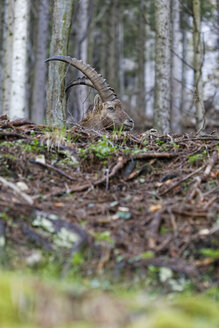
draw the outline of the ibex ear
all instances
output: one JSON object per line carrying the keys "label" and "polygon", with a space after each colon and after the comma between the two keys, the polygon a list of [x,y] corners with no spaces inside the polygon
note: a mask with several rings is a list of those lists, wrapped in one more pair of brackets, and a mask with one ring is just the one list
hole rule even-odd
{"label": "ibex ear", "polygon": [[94,99],[94,110],[96,111],[100,111],[102,108],[102,101],[99,95],[100,94],[97,94]]}

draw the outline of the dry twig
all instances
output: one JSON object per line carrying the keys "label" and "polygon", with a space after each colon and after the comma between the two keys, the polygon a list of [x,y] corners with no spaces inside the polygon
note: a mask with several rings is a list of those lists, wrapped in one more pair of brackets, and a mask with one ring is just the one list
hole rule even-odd
{"label": "dry twig", "polygon": [[161,193],[160,192],[159,196],[163,196],[164,195],[179,185],[183,182],[195,175],[201,171],[205,166],[204,164],[203,166],[194,171],[182,179],[175,183],[167,189]]}
{"label": "dry twig", "polygon": [[72,181],[76,181],[76,179],[70,176],[60,169],[55,167],[56,166],[50,165],[52,164],[43,163],[39,161],[30,160],[31,163],[36,164],[37,164],[44,167],[54,171],[63,176]]}

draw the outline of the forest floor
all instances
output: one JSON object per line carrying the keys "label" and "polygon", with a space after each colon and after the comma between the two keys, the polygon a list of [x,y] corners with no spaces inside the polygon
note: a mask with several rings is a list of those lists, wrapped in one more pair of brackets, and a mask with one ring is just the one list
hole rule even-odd
{"label": "forest floor", "polygon": [[26,270],[56,272],[57,277],[71,277],[79,273],[82,278],[90,277],[94,283],[96,277],[105,284],[125,282],[126,286],[131,286],[135,283],[142,284],[152,290],[158,290],[164,293],[185,290],[188,284],[199,291],[217,288],[219,281],[219,165],[218,157],[219,145],[219,134],[197,136],[193,134],[171,135],[158,135],[152,130],[143,134],[131,133],[127,134],[120,131],[105,134],[76,127],[70,130],[38,125],[23,121],[8,121],[6,116],[1,116],[0,121],[0,253],[1,267],[10,270]]}

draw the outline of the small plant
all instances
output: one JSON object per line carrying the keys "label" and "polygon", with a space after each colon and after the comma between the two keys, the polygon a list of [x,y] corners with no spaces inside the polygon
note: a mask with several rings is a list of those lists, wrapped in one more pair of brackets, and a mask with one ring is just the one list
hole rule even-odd
{"label": "small plant", "polygon": [[121,125],[119,129],[115,127],[115,123],[113,126],[113,136],[121,137],[122,133],[123,133],[124,125],[124,124]]}
{"label": "small plant", "polygon": [[7,221],[8,219],[9,221],[9,216],[5,213],[0,213],[0,218],[2,218],[2,219]]}
{"label": "small plant", "polygon": [[166,144],[162,144],[164,145],[161,145],[161,150],[165,152],[170,150],[170,149],[169,145]]}
{"label": "small plant", "polygon": [[23,140],[19,140],[18,143],[23,147],[26,152],[34,152],[38,153],[44,150],[44,146],[39,143],[41,142],[37,139],[35,139],[28,144],[24,141]]}
{"label": "small plant", "polygon": [[159,138],[156,138],[155,141],[157,145],[161,145],[165,142]]}
{"label": "small plant", "polygon": [[219,257],[219,249],[204,248],[200,250],[200,253],[203,255],[213,259],[218,259]]}
{"label": "small plant", "polygon": [[66,129],[64,126],[62,129],[56,128],[58,129],[55,129],[51,132],[49,132],[45,133],[45,139],[48,151],[49,150],[51,149],[49,148],[53,148],[53,145],[56,145],[56,147],[60,148],[61,145],[66,145],[67,143],[68,138],[69,140],[69,136],[68,134],[66,138]]}
{"label": "small plant", "polygon": [[111,236],[110,231],[102,231],[104,232],[100,232],[96,233],[94,239],[95,237],[95,242],[100,243],[98,244],[103,244],[108,247],[110,248],[114,246],[114,241],[112,237]]}
{"label": "small plant", "polygon": [[72,265],[77,266],[78,266],[82,265],[85,261],[83,254],[79,252],[75,252],[75,253],[71,261]]}
{"label": "small plant", "polygon": [[86,158],[89,153],[92,153],[97,157],[102,160],[107,158],[118,148],[112,144],[105,135],[102,138],[98,140],[97,144],[92,144],[88,147],[85,149],[79,149],[79,156]]}
{"label": "small plant", "polygon": [[194,154],[196,155],[189,156],[188,160],[190,164],[192,164],[199,160],[203,160],[206,156],[207,152],[206,154],[206,151],[201,152],[203,153]]}
{"label": "small plant", "polygon": [[180,146],[172,141],[170,141],[170,144],[176,149],[178,149]]}

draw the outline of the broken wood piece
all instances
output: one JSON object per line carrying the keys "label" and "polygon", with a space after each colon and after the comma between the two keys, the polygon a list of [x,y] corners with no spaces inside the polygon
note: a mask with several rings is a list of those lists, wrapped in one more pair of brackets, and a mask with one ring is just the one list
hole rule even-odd
{"label": "broken wood piece", "polygon": [[199,191],[198,191],[200,186],[203,181],[206,181],[209,176],[211,171],[213,167],[217,162],[218,158],[218,153],[215,151],[212,156],[208,161],[207,166],[205,163],[206,167],[205,170],[202,176],[200,176],[196,177],[196,182],[191,193],[188,198],[190,200],[192,200]]}
{"label": "broken wood piece", "polygon": [[150,249],[155,249],[156,247],[156,242],[158,238],[157,238],[161,223],[162,219],[162,213],[160,212],[156,212],[153,218],[153,219],[149,225],[148,230],[149,239],[148,240],[148,245]]}
{"label": "broken wood piece", "polygon": [[22,191],[16,186],[12,183],[8,181],[2,177],[0,177],[0,181],[4,186],[8,187],[13,190],[16,194],[22,197],[29,205],[33,205],[34,202],[31,196],[28,195]]}

